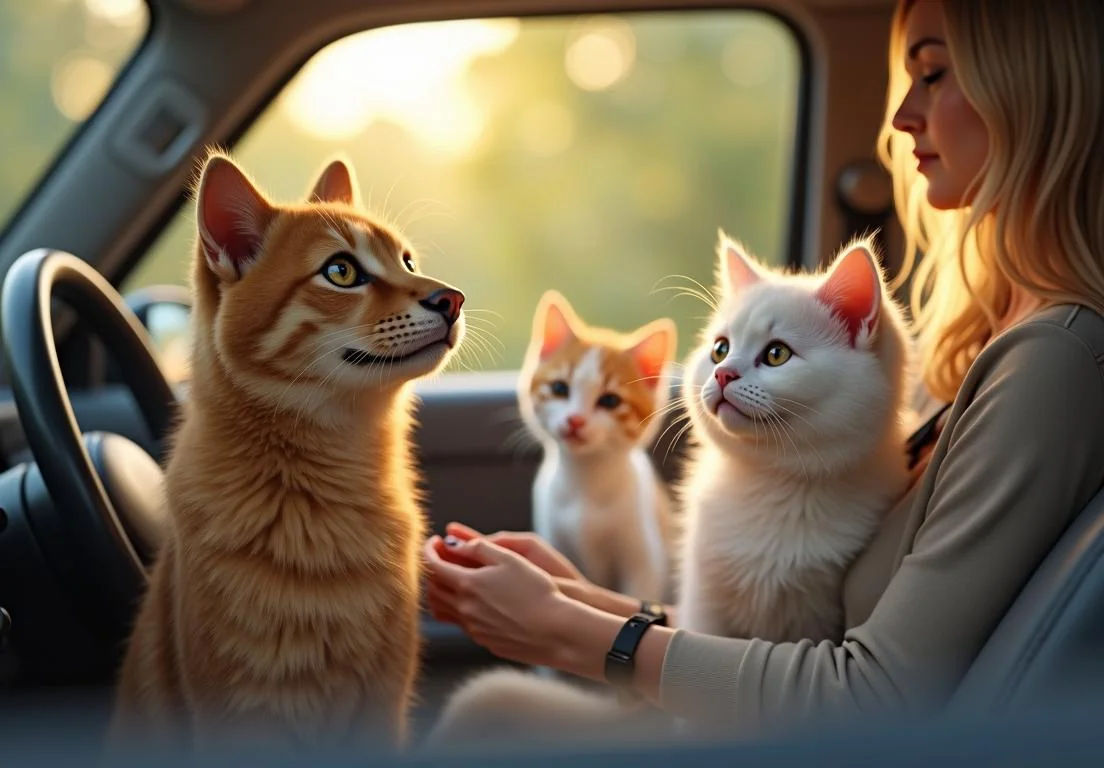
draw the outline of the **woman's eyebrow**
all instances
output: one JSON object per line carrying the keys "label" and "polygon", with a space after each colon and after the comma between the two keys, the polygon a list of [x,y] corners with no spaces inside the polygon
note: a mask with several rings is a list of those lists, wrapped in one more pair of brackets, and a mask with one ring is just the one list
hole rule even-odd
{"label": "woman's eyebrow", "polygon": [[916,59],[920,51],[927,46],[932,45],[945,46],[945,42],[938,38],[929,36],[920,39],[910,45],[908,49],[907,55],[910,60]]}

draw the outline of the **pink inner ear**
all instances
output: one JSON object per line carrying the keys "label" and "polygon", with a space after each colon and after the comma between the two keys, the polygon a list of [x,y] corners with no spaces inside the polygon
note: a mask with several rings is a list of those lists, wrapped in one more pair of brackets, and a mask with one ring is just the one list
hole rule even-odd
{"label": "pink inner ear", "polygon": [[644,378],[644,383],[653,388],[659,385],[659,379],[668,360],[670,344],[669,331],[660,329],[644,338],[631,349],[631,353],[641,371]]}
{"label": "pink inner ear", "polygon": [[352,204],[354,200],[353,182],[350,168],[341,160],[335,160],[328,165],[319,178],[312,193],[313,201],[334,202]]}
{"label": "pink inner ear", "polygon": [[567,319],[562,309],[554,303],[549,303],[547,309],[543,325],[540,357],[543,359],[560,347],[568,340],[574,336]]}
{"label": "pink inner ear", "polygon": [[723,239],[720,246],[724,274],[729,288],[738,292],[759,281],[760,275],[750,257],[732,240]]}
{"label": "pink inner ear", "polygon": [[873,256],[866,248],[859,246],[849,250],[838,259],[826,280],[817,291],[817,298],[829,307],[845,324],[853,347],[857,337],[863,329],[874,331],[880,307],[881,287]]}
{"label": "pink inner ear", "polygon": [[247,265],[254,260],[260,247],[269,209],[267,204],[242,173],[229,160],[217,159],[211,162],[203,175],[199,196],[199,221],[202,244],[208,258],[214,266],[221,263],[223,253],[239,276]]}

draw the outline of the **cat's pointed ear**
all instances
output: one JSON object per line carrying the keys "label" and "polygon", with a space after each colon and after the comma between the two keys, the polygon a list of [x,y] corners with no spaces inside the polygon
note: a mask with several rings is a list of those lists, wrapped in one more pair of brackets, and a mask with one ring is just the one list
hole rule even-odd
{"label": "cat's pointed ear", "polygon": [[223,281],[232,282],[244,276],[258,258],[264,235],[274,213],[273,208],[241,169],[229,157],[215,153],[206,162],[197,186],[197,223],[200,247],[211,270]]}
{"label": "cat's pointed ear", "polygon": [[852,347],[861,339],[867,338],[875,332],[880,314],[882,298],[882,281],[880,268],[872,250],[867,243],[857,243],[844,249],[832,264],[826,278],[817,292],[817,298],[826,305],[845,323]]}
{"label": "cat's pointed ear", "polygon": [[762,279],[762,270],[755,260],[741,244],[731,238],[722,230],[718,230],[718,243],[717,247],[718,263],[722,289],[737,294]]}
{"label": "cat's pointed ear", "polygon": [[675,357],[677,345],[677,328],[674,322],[666,317],[647,324],[634,334],[634,341],[629,349],[630,354],[642,373],[644,384],[654,388],[659,385],[664,368]]}
{"label": "cat's pointed ear", "polygon": [[573,327],[574,313],[566,299],[557,291],[549,290],[541,298],[534,320],[533,338],[541,345],[539,355],[542,360],[570,340],[577,337]]}
{"label": "cat's pointed ear", "polygon": [[320,172],[308,195],[308,202],[315,203],[321,202],[336,203],[355,206],[359,204],[359,196],[356,176],[350,161],[341,155],[332,159]]}

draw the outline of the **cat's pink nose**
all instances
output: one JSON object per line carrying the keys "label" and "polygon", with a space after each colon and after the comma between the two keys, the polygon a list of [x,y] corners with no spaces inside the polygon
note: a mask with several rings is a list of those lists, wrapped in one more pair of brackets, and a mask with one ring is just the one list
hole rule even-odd
{"label": "cat's pink nose", "polygon": [[454,324],[459,317],[465,298],[464,294],[458,290],[450,288],[443,288],[436,291],[425,299],[419,302],[422,306],[431,311],[440,314],[446,321],[450,325]]}
{"label": "cat's pink nose", "polygon": [[586,419],[584,416],[577,414],[567,416],[566,423],[569,429],[573,431],[577,431],[583,428],[586,423]]}
{"label": "cat's pink nose", "polygon": [[717,368],[715,371],[715,378],[722,391],[730,382],[740,379],[740,374],[736,371],[725,368]]}

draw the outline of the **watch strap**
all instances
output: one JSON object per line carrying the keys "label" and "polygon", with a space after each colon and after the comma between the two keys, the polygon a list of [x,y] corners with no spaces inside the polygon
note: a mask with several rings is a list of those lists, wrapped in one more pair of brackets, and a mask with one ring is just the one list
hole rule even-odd
{"label": "watch strap", "polygon": [[605,664],[605,675],[608,682],[621,691],[631,690],[633,680],[635,652],[646,631],[659,622],[660,617],[649,613],[639,612],[629,618],[618,633],[606,655]]}

